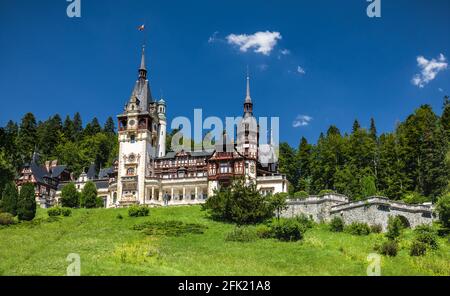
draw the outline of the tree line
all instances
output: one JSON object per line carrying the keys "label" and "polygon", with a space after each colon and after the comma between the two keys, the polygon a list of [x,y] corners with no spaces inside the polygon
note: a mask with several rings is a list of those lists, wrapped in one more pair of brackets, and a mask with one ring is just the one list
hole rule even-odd
{"label": "tree line", "polygon": [[445,97],[441,116],[437,115],[429,105],[422,105],[402,122],[398,123],[394,131],[378,135],[374,118],[368,129],[362,128],[359,122],[355,120],[351,134],[343,133],[335,126],[330,126],[326,133],[321,134],[316,144],[310,143],[303,137],[297,149],[292,148],[289,144],[285,143],[280,144],[279,166],[282,173],[286,174],[291,184],[290,193],[298,197],[302,197],[306,194],[318,194],[327,190],[347,195],[354,200],[359,200],[369,196],[382,195],[394,200],[401,200],[411,203],[418,203],[435,200],[450,190],[450,98]]}
{"label": "tree line", "polygon": [[102,127],[96,117],[84,126],[80,113],[75,113],[73,117],[67,116],[63,122],[58,113],[44,121],[37,121],[33,113],[26,113],[18,124],[11,120],[5,126],[0,128],[0,190],[17,175],[23,165],[31,161],[33,153],[38,151],[41,161],[58,159],[60,164],[67,165],[68,169],[72,171],[76,177],[94,162],[97,168],[110,166],[118,154],[118,142],[113,119],[109,117]]}

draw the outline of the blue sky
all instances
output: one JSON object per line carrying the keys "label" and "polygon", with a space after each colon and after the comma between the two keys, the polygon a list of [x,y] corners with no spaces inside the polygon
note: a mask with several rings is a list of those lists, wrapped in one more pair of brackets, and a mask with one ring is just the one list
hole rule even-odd
{"label": "blue sky", "polygon": [[[168,104],[168,117],[183,116],[192,117],[194,108],[203,108],[204,116],[212,115],[221,117],[241,115],[245,91],[245,79],[247,64],[250,69],[256,116],[280,116],[280,139],[296,146],[303,135],[312,142],[333,123],[343,131],[349,131],[355,118],[368,127],[371,116],[375,118],[379,131],[392,131],[397,121],[402,120],[421,104],[431,104],[440,115],[443,95],[450,93],[450,69],[447,65],[450,54],[450,0],[420,1],[382,0],[382,18],[367,18],[365,0],[265,1],[195,1],[81,0],[81,18],[68,18],[66,14],[67,1],[0,0],[0,125],[5,125],[9,118],[18,121],[29,110],[42,120],[56,113],[64,117],[77,111],[81,113],[85,123],[95,116],[102,122],[108,117],[119,114],[128,99],[137,76],[143,34],[147,40],[147,64],[153,95],[159,98],[162,93]],[[145,21],[146,33],[138,32],[137,27]],[[304,121],[293,124],[296,118],[302,115]],[[417,74],[421,75],[415,85],[412,80]],[[271,32],[258,37],[257,32]]]}

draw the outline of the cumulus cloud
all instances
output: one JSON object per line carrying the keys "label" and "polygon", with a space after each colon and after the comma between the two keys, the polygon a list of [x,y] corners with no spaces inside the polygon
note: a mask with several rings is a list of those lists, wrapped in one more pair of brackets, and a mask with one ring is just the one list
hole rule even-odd
{"label": "cumulus cloud", "polygon": [[420,88],[422,88],[430,82],[435,79],[438,73],[443,70],[447,69],[448,65],[446,57],[441,53],[437,59],[434,58],[430,60],[426,59],[424,56],[417,56],[417,64],[421,71],[420,73],[415,75],[412,80],[412,83]]}
{"label": "cumulus cloud", "polygon": [[237,34],[231,34],[226,37],[228,43],[239,47],[240,52],[246,52],[251,48],[255,53],[259,53],[265,55],[270,55],[270,54],[277,44],[282,38],[281,34],[278,32],[274,32],[266,31],[264,32],[257,32],[251,35],[243,34],[235,35]]}
{"label": "cumulus cloud", "polygon": [[306,71],[300,66],[298,66],[297,69],[297,73],[301,74],[302,75],[306,74]]}
{"label": "cumulus cloud", "polygon": [[311,116],[305,115],[298,115],[295,120],[294,120],[292,125],[293,125],[294,128],[303,127],[308,126],[313,119]]}

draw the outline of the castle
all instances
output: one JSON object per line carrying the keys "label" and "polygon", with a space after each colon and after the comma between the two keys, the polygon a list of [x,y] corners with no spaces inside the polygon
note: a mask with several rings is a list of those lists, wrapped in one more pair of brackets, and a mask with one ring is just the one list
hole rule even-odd
{"label": "castle", "polygon": [[[259,126],[255,129],[250,128],[253,122],[253,103],[250,93],[250,80],[247,74],[246,96],[243,105],[243,116],[239,123],[237,141],[228,138],[225,133],[223,141],[218,141],[212,149],[195,151],[180,149],[173,151],[167,151],[166,137],[167,133],[167,105],[164,99],[155,100],[151,91],[145,59],[145,47],[143,47],[137,81],[122,113],[117,116],[118,128],[119,154],[112,167],[100,170],[97,174],[93,166],[76,180],[68,178],[64,166],[58,166],[58,171],[65,171],[64,179],[52,178],[51,167],[45,170],[38,164],[37,156],[22,172],[21,179],[31,180],[36,186],[36,198],[41,207],[50,207],[58,203],[62,188],[70,182],[74,182],[78,190],[82,190],[87,181],[92,181],[97,185],[98,196],[102,198],[105,207],[124,207],[136,204],[143,205],[178,205],[201,204],[218,189],[223,186],[228,186],[234,178],[243,178],[248,182],[254,182],[263,195],[288,191],[288,182],[285,176],[278,173],[277,162],[261,164],[258,157],[260,143]],[[34,175],[39,173],[39,179]]]}

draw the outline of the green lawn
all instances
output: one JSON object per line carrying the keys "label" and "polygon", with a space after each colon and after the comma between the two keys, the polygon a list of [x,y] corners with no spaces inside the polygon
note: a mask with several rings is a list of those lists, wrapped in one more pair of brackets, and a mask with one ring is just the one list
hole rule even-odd
{"label": "green lawn", "polygon": [[[373,246],[383,238],[381,234],[372,234],[366,237],[358,237],[343,233],[331,233],[324,224],[316,226],[307,232],[302,242],[289,243],[262,239],[248,243],[226,242],[225,235],[235,226],[209,220],[197,205],[196,207],[153,208],[149,217],[139,218],[129,218],[125,209],[74,210],[72,217],[62,218],[53,222],[47,221],[47,214],[45,210],[38,210],[37,222],[0,228],[0,275],[65,275],[68,264],[66,257],[71,253],[78,253],[81,257],[81,275],[365,275],[368,263],[366,259],[369,253],[373,253]],[[402,236],[402,248],[397,257],[393,258],[382,257],[382,275],[450,275],[450,244],[445,240],[440,238],[440,249],[429,253],[424,257],[409,257],[408,246],[412,234],[409,229]],[[149,221],[165,221],[174,220],[205,225],[209,228],[202,234],[189,234],[177,237],[151,236],[132,229],[133,225]],[[120,212],[124,219],[116,218]]]}

